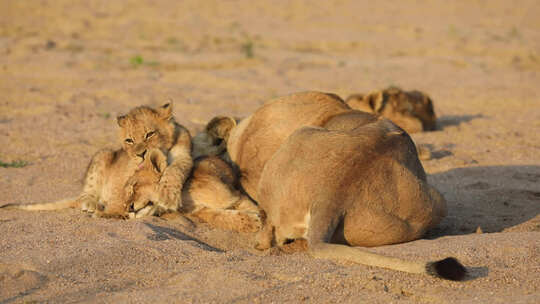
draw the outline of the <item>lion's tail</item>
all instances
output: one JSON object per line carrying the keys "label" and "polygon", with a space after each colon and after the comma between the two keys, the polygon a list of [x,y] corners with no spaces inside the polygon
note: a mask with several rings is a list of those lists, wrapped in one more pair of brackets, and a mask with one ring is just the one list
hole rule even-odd
{"label": "lion's tail", "polygon": [[379,254],[366,251],[359,248],[351,247],[344,245],[323,243],[319,243],[310,247],[310,252],[314,257],[319,258],[348,260],[354,262],[370,266],[381,267],[411,273],[427,274],[449,280],[460,281],[464,279],[467,272],[466,268],[454,258],[447,258],[439,261],[425,262],[408,261],[397,258],[384,256]]}
{"label": "lion's tail", "polygon": [[80,208],[81,204],[76,198],[69,198],[53,202],[48,203],[28,204],[9,204],[0,206],[0,208],[9,209],[16,209],[30,211],[47,211],[64,209],[69,208]]}

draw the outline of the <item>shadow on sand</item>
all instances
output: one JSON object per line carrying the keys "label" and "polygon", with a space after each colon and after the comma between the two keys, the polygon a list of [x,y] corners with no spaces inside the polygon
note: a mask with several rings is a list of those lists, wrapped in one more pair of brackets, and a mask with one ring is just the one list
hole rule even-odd
{"label": "shadow on sand", "polygon": [[479,118],[487,118],[487,117],[481,114],[477,114],[475,115],[451,115],[439,117],[437,121],[437,130],[442,130],[450,126],[457,126],[461,124],[462,123],[466,123]]}
{"label": "shadow on sand", "polygon": [[[485,167],[478,167],[458,168],[429,176],[429,182],[442,192],[447,201],[448,215],[438,227],[428,232],[426,238],[433,238],[445,235],[456,235],[474,233],[480,226],[481,232],[499,232],[526,222],[536,217],[540,212],[540,166],[489,166]],[[540,231],[540,220],[537,224],[532,225],[528,229]]]}
{"label": "shadow on sand", "polygon": [[149,227],[155,233],[146,237],[150,240],[159,241],[167,240],[173,238],[179,240],[189,241],[193,241],[197,243],[201,248],[207,251],[220,252],[225,252],[222,250],[217,248],[197,239],[187,235],[181,232],[171,228],[160,226],[148,223],[144,224]]}

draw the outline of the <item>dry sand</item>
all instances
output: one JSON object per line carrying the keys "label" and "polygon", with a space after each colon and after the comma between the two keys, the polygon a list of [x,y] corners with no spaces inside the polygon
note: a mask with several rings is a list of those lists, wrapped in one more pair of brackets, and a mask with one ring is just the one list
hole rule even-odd
{"label": "dry sand", "polygon": [[195,133],[215,114],[246,116],[269,98],[303,90],[321,90],[346,95],[395,85],[427,92],[432,96],[440,122],[438,131],[413,135],[415,142],[432,147],[434,159],[423,162],[430,180],[448,198],[449,216],[423,240],[372,249],[383,254],[424,261],[453,255],[469,267],[470,275],[463,283],[345,263],[313,259],[302,253],[254,252],[252,235],[214,230],[203,224],[156,218],[129,221],[93,219],[75,210],[56,212],[31,212],[0,210],[0,303],[46,302],[240,302],[388,303],[393,302],[432,303],[540,303],[540,62],[540,2],[534,1],[331,1],[0,1],[0,162],[27,161],[23,168],[0,168],[0,204],[51,201],[76,195],[81,188],[81,178],[92,154],[102,147],[117,147],[115,116],[141,104],[157,105],[169,97],[175,101],[175,118]]}

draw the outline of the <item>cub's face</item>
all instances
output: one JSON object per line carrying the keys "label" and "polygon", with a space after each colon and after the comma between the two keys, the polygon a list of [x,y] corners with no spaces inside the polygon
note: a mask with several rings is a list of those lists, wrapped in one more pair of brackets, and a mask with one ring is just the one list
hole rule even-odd
{"label": "cub's face", "polygon": [[129,198],[127,203],[127,207],[131,207],[133,210],[137,211],[141,209],[151,202],[155,202],[158,193],[157,188],[160,179],[167,165],[166,156],[158,149],[151,149],[146,153],[148,154],[143,162],[139,165],[137,170],[133,176],[128,180],[126,190]]}
{"label": "cub's face", "polygon": [[166,155],[174,143],[174,135],[175,127],[172,118],[172,103],[167,103],[156,109],[144,106],[135,108],[127,114],[117,118],[118,125],[120,126],[120,138],[122,142],[123,148],[131,158],[137,159],[141,162],[145,160],[148,155],[148,151],[152,149],[159,149]]}

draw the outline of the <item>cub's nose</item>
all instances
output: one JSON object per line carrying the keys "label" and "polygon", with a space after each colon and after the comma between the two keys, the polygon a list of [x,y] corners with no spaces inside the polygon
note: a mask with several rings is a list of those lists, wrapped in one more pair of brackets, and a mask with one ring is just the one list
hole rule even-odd
{"label": "cub's nose", "polygon": [[145,156],[145,155],[147,151],[148,150],[144,150],[144,151],[136,155],[142,158],[143,160]]}

